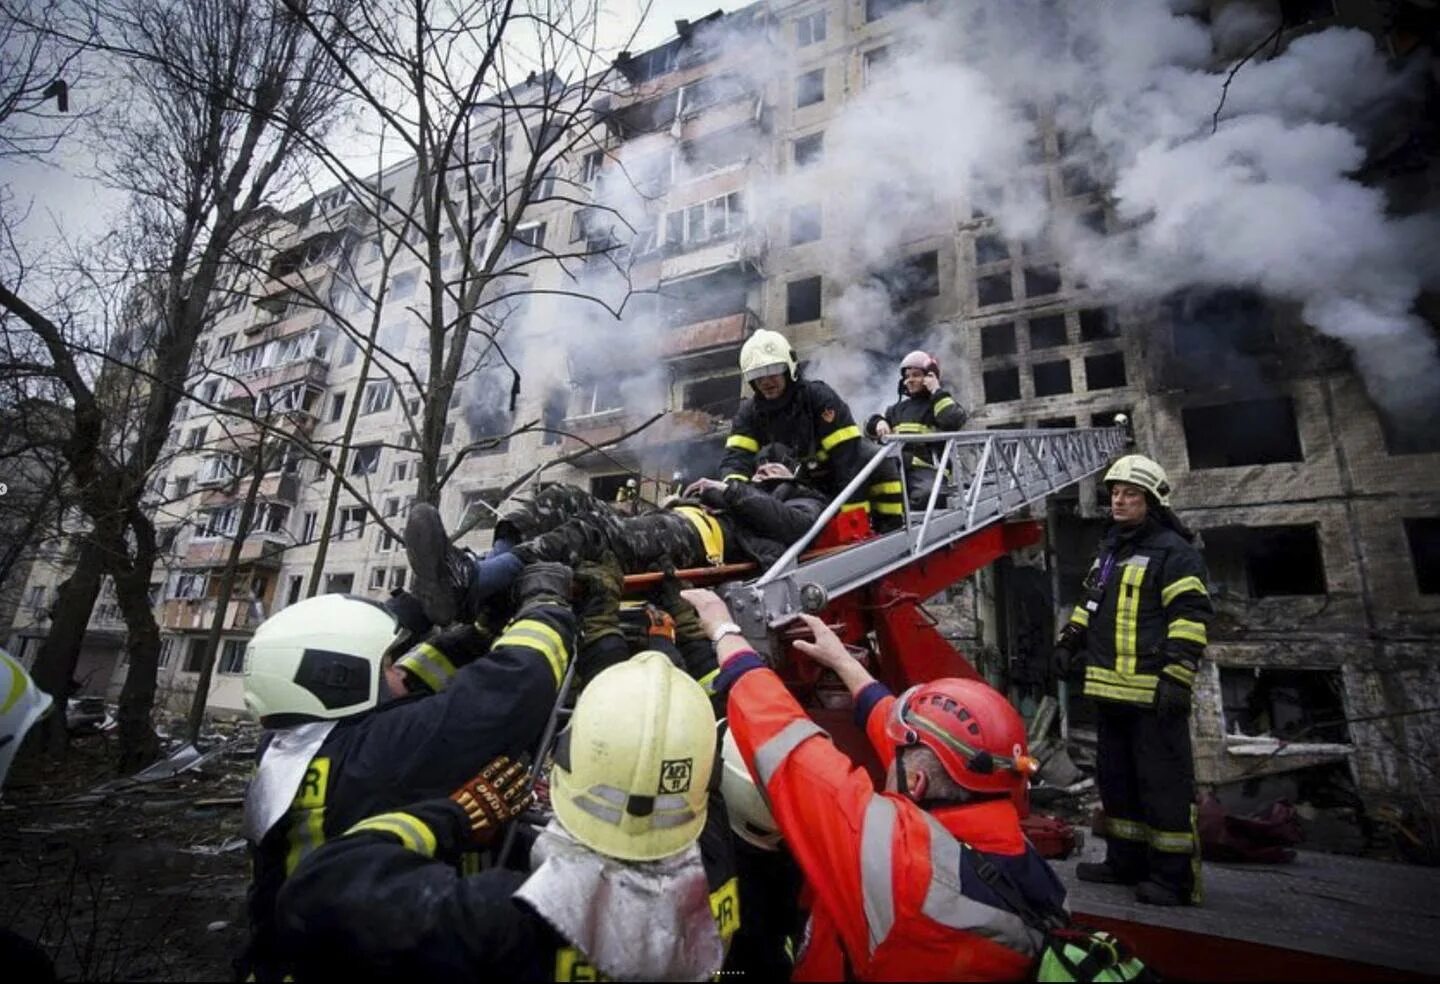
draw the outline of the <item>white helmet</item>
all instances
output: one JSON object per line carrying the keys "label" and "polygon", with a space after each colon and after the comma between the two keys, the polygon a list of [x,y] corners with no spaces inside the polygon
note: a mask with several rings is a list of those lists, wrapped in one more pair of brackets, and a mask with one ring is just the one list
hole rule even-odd
{"label": "white helmet", "polygon": [[551,800],[556,817],[571,837],[602,855],[629,861],[654,861],[679,853],[697,840],[706,821],[710,782],[715,764],[715,720],[710,701],[700,685],[662,653],[650,649],[602,671],[580,693],[569,725],[557,740],[551,777]]}
{"label": "white helmet", "polygon": [[735,834],[754,846],[771,851],[778,849],[782,837],[763,791],[754,780],[745,762],[731,731],[726,727],[722,743],[723,768],[720,786],[731,828]]}
{"label": "white helmet", "polygon": [[16,753],[30,729],[52,706],[52,697],[37,687],[25,669],[2,649],[0,649],[0,787],[2,787]]}
{"label": "white helmet", "polygon": [[1166,473],[1162,466],[1152,459],[1140,454],[1129,454],[1118,459],[1105,474],[1103,481],[1107,486],[1114,482],[1122,482],[1138,486],[1155,499],[1160,506],[1168,506],[1172,490]]}
{"label": "white helmet", "polygon": [[409,637],[387,608],[360,596],[330,594],[309,598],[284,609],[261,624],[247,646],[244,663],[244,695],[248,709],[262,720],[277,715],[295,715],[297,720],[339,719],[373,708],[380,698],[382,659],[394,644]]}
{"label": "white helmet", "polygon": [[740,366],[745,383],[764,376],[785,373],[791,381],[795,378],[797,367],[796,356],[787,339],[777,331],[762,329],[754,332],[742,347],[740,355]]}

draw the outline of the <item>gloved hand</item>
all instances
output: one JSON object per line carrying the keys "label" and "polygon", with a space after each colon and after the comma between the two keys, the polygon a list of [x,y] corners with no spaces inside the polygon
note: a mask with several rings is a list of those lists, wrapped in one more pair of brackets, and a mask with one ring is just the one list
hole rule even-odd
{"label": "gloved hand", "polygon": [[673,644],[676,638],[676,623],[669,613],[654,604],[646,604],[644,610],[648,620],[646,631],[647,636],[651,639],[663,639]]}
{"label": "gloved hand", "polygon": [[525,566],[521,558],[510,552],[490,555],[475,565],[475,575],[470,594],[477,605],[508,589]]}
{"label": "gloved hand", "polygon": [[419,639],[430,631],[434,625],[427,616],[419,599],[400,588],[392,589],[390,596],[383,605],[395,618],[400,627],[409,633],[411,638]]}
{"label": "gloved hand", "polygon": [[503,826],[521,813],[531,800],[530,770],[522,764],[502,755],[494,759],[476,776],[464,783],[450,795],[450,799],[460,805],[469,819],[471,840],[477,844],[488,844]]}
{"label": "gloved hand", "polygon": [[518,607],[522,610],[548,604],[570,605],[573,578],[572,569],[567,565],[551,562],[534,562],[526,566],[518,577],[516,588]]}
{"label": "gloved hand", "polygon": [[1189,688],[1161,673],[1157,682],[1155,698],[1155,708],[1158,715],[1165,716],[1189,717],[1192,694]]}
{"label": "gloved hand", "polygon": [[1077,667],[1077,653],[1072,649],[1066,646],[1058,645],[1053,652],[1052,661],[1052,667],[1056,677],[1063,679],[1069,678]]}
{"label": "gloved hand", "polygon": [[687,642],[697,640],[709,641],[694,607],[683,599],[680,593],[687,585],[678,578],[672,569],[666,571],[660,587],[654,596],[655,601],[674,619],[675,637],[678,642]]}

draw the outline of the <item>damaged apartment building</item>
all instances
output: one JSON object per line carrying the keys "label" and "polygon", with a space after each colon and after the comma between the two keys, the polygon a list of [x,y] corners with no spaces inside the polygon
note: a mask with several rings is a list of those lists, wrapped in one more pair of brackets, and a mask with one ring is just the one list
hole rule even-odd
{"label": "damaged apartment building", "polygon": [[[1305,324],[1298,307],[1241,287],[1189,289],[1138,304],[1089,288],[1042,239],[1010,240],[984,210],[957,194],[873,276],[885,288],[895,317],[862,346],[879,384],[848,396],[857,419],[879,410],[904,352],[930,344],[973,429],[1109,427],[1119,412],[1129,416],[1138,447],[1168,468],[1178,514],[1201,538],[1217,612],[1193,714],[1198,779],[1233,791],[1306,797],[1318,787],[1440,816],[1440,430],[1380,414],[1344,347]],[[515,413],[481,414],[456,404],[448,446],[534,418],[563,433],[523,432],[466,459],[442,491],[441,510],[451,527],[484,512],[468,545],[482,547],[503,489],[541,462],[564,457],[540,477],[583,485],[607,500],[637,475],[644,498],[658,500],[678,478],[711,474],[743,391],[737,359],[743,341],[761,326],[784,332],[805,361],[840,344],[834,311],[853,285],[828,262],[845,230],[831,227],[848,187],[803,179],[827,154],[827,132],[900,47],[899,25],[925,0],[773,0],[679,25],[668,44],[616,59],[620,89],[596,109],[596,143],[565,163],[580,186],[599,190],[622,169],[644,203],[622,225],[601,209],[557,200],[537,207],[525,234],[535,243],[622,243],[637,296],[626,310],[633,337],[588,330],[558,299],[534,297],[525,326],[524,385]],[[256,388],[285,388],[315,440],[336,436],[349,401],[361,400],[357,458],[384,516],[402,516],[415,492],[413,455],[379,444],[409,394],[359,377],[354,350],[312,313],[286,311],[277,292],[231,310],[209,334]],[[1047,666],[1058,614],[1073,604],[1104,520],[1103,491],[1093,479],[1049,503],[1047,549],[996,564],[937,608],[952,635],[1025,706],[1054,685]],[[273,477],[221,646],[212,709],[239,711],[242,646],[259,619],[297,600],[315,557],[314,525],[328,487],[308,462],[291,461]],[[192,689],[220,562],[235,501],[202,506],[160,597],[165,645],[162,685]],[[355,504],[343,504],[325,565],[323,590],[382,595],[406,583],[405,552]],[[1026,153],[1050,200],[1098,234],[1118,223],[1105,187],[1070,162],[1068,135],[1045,107],[1032,108]],[[1396,15],[1407,3],[1274,3],[1286,39],[1342,22],[1369,30],[1393,58],[1432,56]],[[1377,149],[1363,176],[1406,213],[1435,208],[1435,134]],[[364,251],[366,229],[347,220],[342,201],[310,203],[284,219],[277,250],[312,250],[294,261],[321,270],[338,250]],[[172,467],[167,486],[210,496],[228,472],[217,427],[200,416],[176,426],[196,456]],[[289,319],[292,354],[246,368],[253,326]],[[11,640],[23,657],[44,629],[22,606]],[[660,409],[666,417],[601,454],[583,452],[623,435]],[[1422,296],[1417,313],[1440,325],[1440,298]],[[643,374],[657,387],[637,396]]]}

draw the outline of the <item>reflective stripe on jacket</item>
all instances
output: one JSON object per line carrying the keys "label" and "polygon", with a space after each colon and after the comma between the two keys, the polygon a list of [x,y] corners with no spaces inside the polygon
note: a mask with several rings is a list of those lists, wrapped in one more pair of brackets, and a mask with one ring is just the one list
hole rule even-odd
{"label": "reflective stripe on jacket", "polygon": [[[928,813],[904,797],[876,792],[867,773],[855,766],[806,715],[773,672],[756,665],[735,679],[728,700],[729,725],[752,772],[763,782],[786,842],[807,880],[814,902],[808,942],[798,961],[793,979],[1021,980],[1043,944],[1040,936],[973,879],[963,878],[965,853],[976,849],[1038,871],[1052,902],[1064,892],[1046,865],[1026,847],[1013,806],[1006,800]],[[894,697],[862,704],[873,741]],[[884,762],[894,755],[883,741],[875,747]]]}
{"label": "reflective stripe on jacket", "polygon": [[1101,596],[1080,601],[1071,614],[1070,623],[1080,631],[1086,653],[1084,696],[1144,706],[1153,706],[1157,681],[1162,674],[1187,687],[1193,686],[1196,670],[1208,640],[1208,625],[1214,613],[1206,585],[1206,570],[1199,552],[1181,536],[1151,519],[1134,531],[1110,530],[1091,569],[1092,579],[1104,567],[1107,554],[1114,554]]}

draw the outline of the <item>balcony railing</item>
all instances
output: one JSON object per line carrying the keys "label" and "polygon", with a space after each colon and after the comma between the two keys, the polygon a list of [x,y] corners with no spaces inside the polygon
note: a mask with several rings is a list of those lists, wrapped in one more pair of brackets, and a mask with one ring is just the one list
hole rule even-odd
{"label": "balcony railing", "polygon": [[[184,568],[198,569],[224,567],[229,559],[232,541],[225,538],[214,538],[192,542],[187,550],[182,564]],[[244,564],[279,565],[284,536],[256,531],[250,534],[242,545],[238,562]]]}
{"label": "balcony railing", "polygon": [[[218,599],[172,599],[164,602],[161,611],[161,626],[169,630],[208,630],[212,624],[218,609]],[[223,628],[229,630],[254,629],[267,617],[263,603],[248,600],[232,599],[226,606]]]}
{"label": "balcony railing", "polygon": [[758,318],[751,312],[746,310],[734,314],[687,324],[672,329],[662,337],[661,356],[667,360],[678,360],[710,353],[718,349],[727,349],[740,346],[758,326]]}
{"label": "balcony railing", "polygon": [[300,382],[312,383],[323,387],[328,377],[329,364],[325,360],[312,356],[276,366],[263,367],[238,374],[235,382],[231,386],[227,399],[243,399],[269,389]]}

